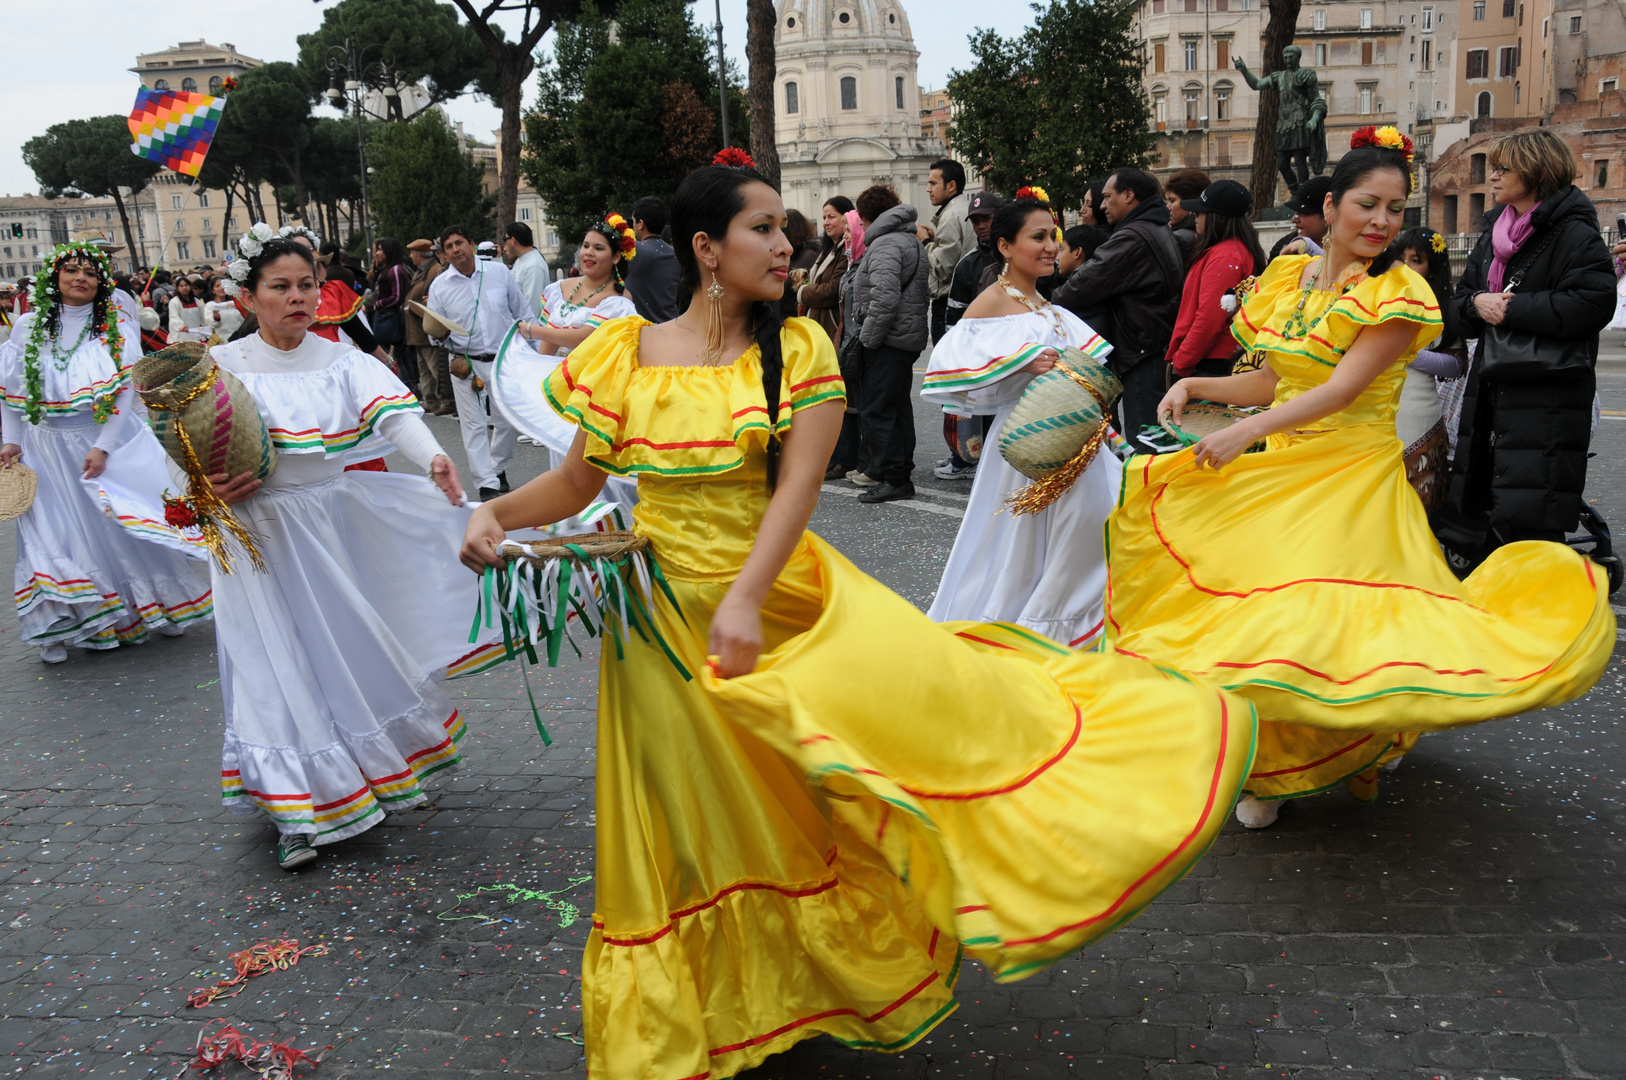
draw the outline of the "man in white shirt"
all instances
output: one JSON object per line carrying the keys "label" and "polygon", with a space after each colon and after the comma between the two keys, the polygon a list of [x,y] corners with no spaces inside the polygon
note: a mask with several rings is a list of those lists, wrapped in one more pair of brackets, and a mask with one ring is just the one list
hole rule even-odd
{"label": "man in white shirt", "polygon": [[[454,395],[471,477],[478,486],[481,501],[510,490],[505,471],[515,447],[515,433],[498,412],[489,413],[474,380],[477,375],[482,385],[490,383],[494,354],[511,327],[519,320],[533,318],[510,271],[498,260],[476,260],[475,245],[464,226],[449,226],[441,235],[441,249],[449,265],[431,284],[424,306],[468,329],[468,335],[452,333],[435,341],[447,349],[452,369]],[[458,361],[467,358],[467,369]]]}
{"label": "man in white shirt", "polygon": [[513,222],[504,229],[503,255],[527,305],[527,320],[534,320],[540,317],[542,295],[549,279],[547,264],[535,247],[532,229],[524,222]]}

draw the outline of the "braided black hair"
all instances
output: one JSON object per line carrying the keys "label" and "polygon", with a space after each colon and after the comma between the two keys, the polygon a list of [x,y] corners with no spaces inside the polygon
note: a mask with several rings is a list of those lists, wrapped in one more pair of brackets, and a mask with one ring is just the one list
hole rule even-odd
{"label": "braided black hair", "polygon": [[[680,268],[678,303],[680,313],[686,309],[702,282],[701,270],[693,249],[693,237],[699,232],[718,239],[725,235],[733,218],[745,208],[744,188],[753,183],[768,183],[755,169],[730,166],[708,166],[690,173],[680,184],[673,201],[671,220],[674,253]],[[769,420],[767,473],[770,490],[775,487],[781,443],[777,430],[784,366],[779,302],[757,301],[752,308],[753,335],[761,353],[763,385]]]}

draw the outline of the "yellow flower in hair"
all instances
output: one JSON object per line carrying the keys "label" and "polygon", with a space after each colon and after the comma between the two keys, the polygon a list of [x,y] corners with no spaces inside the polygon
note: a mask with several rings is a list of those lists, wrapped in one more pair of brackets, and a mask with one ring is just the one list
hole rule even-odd
{"label": "yellow flower in hair", "polygon": [[1375,133],[1377,143],[1382,146],[1404,152],[1405,147],[1402,135],[1396,127],[1391,125],[1387,125],[1378,128]]}
{"label": "yellow flower in hair", "polygon": [[1445,237],[1441,234],[1436,232],[1432,234],[1431,243],[1431,249],[1436,253],[1441,253],[1445,252],[1447,246]]}
{"label": "yellow flower in hair", "polygon": [[1042,187],[1032,186],[1030,189],[1033,197],[1039,201],[1046,202],[1050,202],[1047,192]]}

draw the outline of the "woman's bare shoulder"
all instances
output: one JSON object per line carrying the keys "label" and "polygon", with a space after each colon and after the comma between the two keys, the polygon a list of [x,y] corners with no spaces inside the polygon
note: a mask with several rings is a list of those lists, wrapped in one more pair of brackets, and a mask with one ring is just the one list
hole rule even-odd
{"label": "woman's bare shoulder", "polygon": [[990,318],[1025,313],[1028,309],[1006,293],[1004,287],[995,282],[982,291],[967,308],[964,318]]}

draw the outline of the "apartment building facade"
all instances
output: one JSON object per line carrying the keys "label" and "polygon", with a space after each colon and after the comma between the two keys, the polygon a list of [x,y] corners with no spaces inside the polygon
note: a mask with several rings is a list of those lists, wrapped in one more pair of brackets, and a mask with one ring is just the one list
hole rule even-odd
{"label": "apartment building facade", "polygon": [[156,216],[151,189],[124,201],[138,249],[133,254],[126,244],[121,218],[112,197],[48,199],[34,195],[0,197],[0,278],[13,282],[37,272],[55,245],[74,239],[104,238],[115,248],[111,256],[115,269],[134,272],[144,261],[140,250],[156,233]]}

